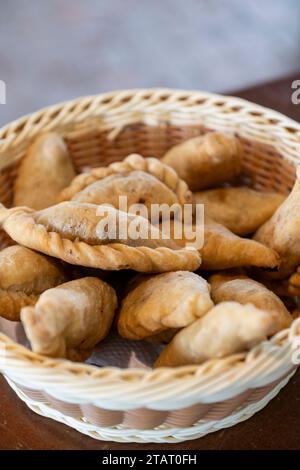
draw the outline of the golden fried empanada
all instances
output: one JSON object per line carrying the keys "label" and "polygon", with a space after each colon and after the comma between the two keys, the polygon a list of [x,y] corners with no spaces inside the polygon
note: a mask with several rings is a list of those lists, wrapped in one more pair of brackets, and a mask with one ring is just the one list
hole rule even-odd
{"label": "golden fried empanada", "polygon": [[[131,154],[122,161],[113,163],[106,167],[95,168],[86,173],[80,174],[71,182],[70,186],[64,189],[59,197],[59,201],[71,200],[71,199],[83,202],[100,203],[109,203],[118,208],[118,195],[125,195],[129,197],[130,203],[128,206],[134,203],[142,203],[148,206],[152,201],[158,203],[164,202],[168,204],[175,202],[181,204],[192,203],[192,194],[185,182],[180,179],[174,170],[155,158],[145,158],[136,154]],[[133,176],[129,174],[135,172]]]}
{"label": "golden fried empanada", "polygon": [[194,193],[194,202],[197,204],[204,204],[205,208],[205,213],[211,218],[217,222],[225,226],[234,233],[238,235],[245,235],[253,233],[264,223],[270,218],[281,203],[285,200],[286,196],[275,192],[259,192],[247,187],[228,187],[208,190]]}
{"label": "golden fried empanada", "polygon": [[209,311],[206,315],[180,331],[166,347],[155,362],[155,367],[172,367],[185,365],[200,364],[210,359],[217,358],[223,358],[232,354],[245,351],[267,338],[274,329],[274,320],[269,313],[258,309],[250,304],[242,305],[236,302],[222,302]]}
{"label": "golden fried empanada", "polygon": [[57,134],[53,132],[49,132],[38,136],[33,142],[21,163],[15,183],[14,190],[14,206],[24,205],[37,210],[51,206],[57,202],[57,198],[61,191],[68,186],[75,176],[75,171],[64,140]]}
{"label": "golden fried empanada", "polygon": [[20,319],[20,311],[23,306],[32,305],[37,301],[39,295],[47,289],[57,286],[67,280],[62,268],[56,261],[22,246],[14,245],[0,251],[0,316],[10,320],[17,321]]}
{"label": "golden fried empanada", "polygon": [[215,186],[230,180],[239,173],[241,169],[242,155],[241,147],[237,138],[233,136],[219,132],[211,132],[204,135],[193,138],[171,148],[161,160],[176,171],[180,178],[186,182],[191,190],[195,191]]}
{"label": "golden fried empanada", "polygon": [[[206,270],[213,270],[226,269],[245,266],[253,266],[273,269],[279,265],[279,258],[276,252],[262,244],[250,239],[240,237],[232,233],[229,229],[205,216],[204,231],[204,244],[199,250],[202,258],[201,269]],[[174,238],[175,226],[182,223],[176,219],[170,222],[170,237]],[[193,243],[193,240],[186,240],[183,235],[182,239],[175,238],[176,245],[185,246],[188,241]],[[161,230],[169,236],[169,232],[164,230],[164,226],[160,223]],[[197,225],[193,225],[193,232],[197,229]],[[200,226],[197,230],[204,230]]]}
{"label": "golden fried empanada", "polygon": [[274,329],[270,334],[275,334],[276,332],[289,327],[292,321],[292,317],[281,300],[270,290],[268,289],[262,284],[244,275],[240,275],[221,273],[210,277],[209,282],[211,286],[211,294],[214,301],[217,304],[224,301],[234,301],[242,304],[246,304],[250,303],[259,309],[269,312],[275,320]]}
{"label": "golden fried empanada", "polygon": [[149,219],[151,216],[151,208],[152,204],[165,204],[170,205],[178,203],[177,195],[163,183],[153,176],[147,173],[140,171],[133,171],[131,172],[111,175],[90,185],[80,192],[75,194],[71,200],[90,203],[99,204],[107,203],[117,208],[122,210],[119,204],[119,197],[126,197],[126,210],[130,212],[130,206],[137,204],[142,204],[148,209]]}
{"label": "golden fried empanada", "polygon": [[140,276],[137,282],[122,302],[118,322],[118,330],[120,335],[131,340],[139,340],[151,336],[156,335],[166,330],[178,328],[183,328],[202,316],[213,307],[213,303],[211,299],[209,286],[206,280],[196,274],[182,271],[178,271],[152,276]]}
{"label": "golden fried empanada", "polygon": [[289,293],[295,296],[300,296],[300,267],[298,267],[296,271],[292,274],[288,280],[288,289]]}
{"label": "golden fried empanada", "polygon": [[175,270],[194,270],[198,268],[201,262],[201,255],[195,250],[180,248],[173,240],[164,240],[159,230],[150,224],[147,219],[120,211],[114,208],[73,201],[67,201],[40,211],[35,211],[28,208],[18,208],[6,209],[0,205],[0,223],[5,231],[17,242],[28,247],[63,260],[69,263],[108,270],[132,269],[143,272],[163,272]]}
{"label": "golden fried empanada", "polygon": [[60,357],[78,361],[86,359],[92,352],[96,344],[106,337],[110,329],[117,304],[117,299],[114,289],[102,280],[90,276],[63,284],[55,288],[45,291],[40,297],[35,306],[24,307],[21,312],[21,319],[27,336],[34,352],[51,357]]}
{"label": "golden fried empanada", "polygon": [[293,273],[300,263],[300,165],[297,168],[297,179],[291,192],[287,198],[270,219],[257,230],[254,239],[275,250],[279,255],[281,260],[280,269],[277,277],[284,278]]}

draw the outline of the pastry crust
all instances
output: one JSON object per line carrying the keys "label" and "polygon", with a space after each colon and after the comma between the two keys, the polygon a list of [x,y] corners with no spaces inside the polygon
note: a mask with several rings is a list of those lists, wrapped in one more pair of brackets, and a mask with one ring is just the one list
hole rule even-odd
{"label": "pastry crust", "polygon": [[20,165],[14,187],[14,205],[17,206],[23,205],[38,210],[48,207],[56,203],[59,194],[72,180],[75,176],[75,171],[64,140],[57,134],[53,132],[49,132],[38,136],[31,145]]}
{"label": "pastry crust", "polygon": [[181,271],[176,272],[166,273],[154,276],[140,276],[135,282],[134,286],[123,300],[120,308],[120,312],[118,320],[118,331],[121,336],[133,340],[139,340],[159,334],[167,330],[174,329],[183,328],[202,316],[214,306],[210,296],[210,289],[207,281],[198,275],[193,273]]}
{"label": "pastry crust", "polygon": [[292,274],[300,263],[300,213],[299,209],[300,205],[300,165],[297,168],[297,179],[291,192],[287,198],[270,219],[263,225],[259,228],[255,235],[254,239],[277,251],[281,260],[280,270],[276,277],[284,278]]}
{"label": "pastry crust", "polygon": [[195,191],[219,185],[231,179],[241,172],[242,150],[240,145],[238,139],[233,136],[219,132],[210,132],[208,133],[188,140],[171,148],[163,157],[162,161],[174,169],[180,178],[186,182],[191,190]]}
{"label": "pastry crust", "polygon": [[56,261],[22,246],[15,245],[0,251],[0,316],[10,320],[17,321],[20,319],[20,312],[21,308],[27,305],[33,305],[37,300],[39,295],[47,289],[54,287],[68,280],[63,270]]}
{"label": "pastry crust", "polygon": [[102,280],[92,277],[88,277],[68,282],[52,289],[46,291],[42,294],[34,307],[24,307],[21,312],[21,319],[27,336],[34,352],[51,357],[60,357],[78,361],[86,359],[92,352],[96,344],[106,337],[110,329],[117,304],[117,299],[114,289]]}
{"label": "pastry crust", "polygon": [[[280,263],[279,257],[275,251],[264,245],[253,240],[239,237],[222,225],[205,216],[204,229],[204,242],[203,247],[198,251],[201,253],[202,261],[200,269],[207,270],[212,270],[227,269],[246,266],[253,266],[273,269],[278,267]],[[181,222],[174,218],[174,221],[170,221],[170,236],[174,238],[174,227]],[[185,246],[187,240],[175,238],[175,242],[180,246]],[[193,231],[195,231],[197,226],[193,225]],[[161,222],[159,227],[163,230]],[[203,230],[203,227],[199,227],[199,230]],[[188,240],[190,243],[194,240]],[[166,234],[169,235],[168,231]]]}
{"label": "pastry crust", "polygon": [[291,295],[296,296],[300,296],[300,267],[298,267],[296,271],[292,274],[288,280],[288,291]]}
{"label": "pastry crust", "polygon": [[270,313],[274,319],[274,328],[271,332],[272,335],[281,330],[289,327],[292,321],[292,317],[281,300],[270,290],[268,289],[262,284],[244,275],[239,275],[223,273],[213,275],[208,279],[211,286],[211,294],[214,301],[217,304],[224,301],[234,301],[243,304],[252,304],[259,309],[263,310]]}
{"label": "pastry crust", "polygon": [[[134,171],[144,172],[156,178],[160,183],[160,191],[165,185],[164,192],[166,195],[168,189],[172,192],[174,197],[178,203],[183,204],[192,203],[192,194],[185,182],[180,179],[174,170],[157,159],[153,158],[144,158],[137,154],[131,154],[122,161],[113,163],[106,167],[95,168],[86,173],[81,174],[74,178],[69,187],[65,188],[60,195],[58,200],[61,201],[71,200],[78,193],[85,190],[89,186],[94,183],[110,176],[124,174]],[[172,197],[168,191],[168,198]],[[145,196],[141,195],[142,199]]]}
{"label": "pastry crust", "polygon": [[[198,268],[201,262],[201,256],[196,250],[181,248],[172,240],[164,240],[159,230],[149,224],[149,220],[109,208],[109,213],[116,217],[117,224],[124,223],[127,228],[137,221],[139,226],[143,228],[142,238],[136,239],[128,238],[120,240],[116,234],[105,231],[105,227],[99,228],[99,222],[107,216],[98,215],[100,206],[69,201],[41,211],[34,211],[28,208],[21,208],[5,209],[4,206],[0,207],[0,223],[5,231],[18,243],[41,252],[63,260],[71,264],[111,270],[130,269],[142,272],[164,272],[176,270],[188,270],[192,271]],[[143,232],[147,235],[143,239]]]}
{"label": "pastry crust", "polygon": [[269,336],[274,328],[274,319],[268,313],[258,309],[250,304],[242,305],[236,302],[222,302],[209,311],[204,317],[196,321],[176,334],[172,341],[167,345],[158,358],[155,363],[154,367],[172,367],[185,365],[200,364],[210,359],[217,358],[223,358],[232,354],[247,350],[264,340]]}
{"label": "pastry crust", "polygon": [[253,233],[272,216],[275,211],[286,198],[284,195],[274,192],[259,192],[247,187],[226,187],[197,192],[193,194],[195,204],[204,204],[205,208],[205,212],[210,218],[223,225],[236,234],[241,236]]}

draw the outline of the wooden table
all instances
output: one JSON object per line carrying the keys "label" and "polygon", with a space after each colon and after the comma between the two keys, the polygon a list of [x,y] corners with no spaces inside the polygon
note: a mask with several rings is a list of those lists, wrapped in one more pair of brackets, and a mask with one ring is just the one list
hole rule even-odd
{"label": "wooden table", "polygon": [[[93,449],[97,450],[128,449],[163,449],[167,450],[188,449],[300,449],[300,434],[299,430],[300,416],[300,370],[289,383],[269,405],[249,420],[230,428],[209,435],[201,439],[174,445],[148,444],[143,445],[133,444],[122,444],[97,441],[85,436],[70,428],[49,419],[43,418],[30,411],[24,403],[18,399],[1,376],[0,381],[0,449]],[[300,77],[300,73],[296,76],[290,77],[277,81],[257,86],[253,88],[232,93],[233,94],[277,110],[295,119],[300,121],[300,107],[291,103],[291,82]]]}

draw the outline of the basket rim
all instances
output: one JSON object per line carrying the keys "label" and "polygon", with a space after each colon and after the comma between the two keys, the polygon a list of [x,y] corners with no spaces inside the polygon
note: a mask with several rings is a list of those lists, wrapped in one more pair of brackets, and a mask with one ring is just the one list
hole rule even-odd
{"label": "basket rim", "polygon": [[[8,148],[14,148],[25,138],[29,139],[42,130],[49,130],[66,123],[80,115],[83,120],[101,106],[105,108],[106,115],[115,114],[131,105],[141,105],[138,110],[157,107],[156,112],[166,109],[167,105],[184,108],[200,110],[208,100],[211,105],[218,102],[239,115],[244,113],[248,121],[261,128],[266,132],[266,128],[279,129],[284,138],[284,145],[300,143],[300,124],[276,111],[237,97],[199,91],[162,88],[123,90],[78,98],[47,107],[22,117],[0,128],[0,155],[5,153]],[[185,381],[190,384],[202,378],[214,380],[217,373],[219,378],[234,373],[242,377],[249,376],[244,381],[245,387],[251,385],[251,379],[258,374],[260,359],[270,359],[274,367],[291,367],[292,364],[283,351],[289,346],[293,338],[300,336],[300,319],[296,319],[289,329],[280,332],[271,339],[260,344],[248,352],[233,355],[223,359],[210,360],[201,365],[185,366],[174,368],[162,368],[147,370],[131,368],[125,369],[106,367],[101,368],[83,363],[78,364],[62,359],[51,359],[37,355],[0,332],[0,354],[5,354],[5,362],[0,360],[0,369],[8,375],[29,377],[35,370],[46,369],[49,376],[63,376],[67,374],[74,378],[90,377],[100,380],[101,384],[113,379],[116,389],[121,383],[156,383],[160,381]],[[275,354],[283,354],[280,360]],[[263,119],[269,121],[266,125]],[[269,375],[266,368],[265,375]],[[114,108],[117,104],[117,112]],[[60,111],[64,112],[59,116]]]}
{"label": "basket rim", "polygon": [[[276,110],[236,96],[197,90],[189,90],[164,87],[155,87],[151,88],[118,89],[113,91],[90,95],[83,95],[74,99],[67,100],[51,105],[42,107],[37,110],[25,114],[0,127],[0,151],[1,153],[3,144],[10,146],[18,135],[17,130],[20,134],[24,128],[27,121],[32,125],[37,124],[40,117],[49,112],[55,113],[62,108],[72,109],[77,103],[85,106],[89,103],[96,101],[98,105],[105,103],[109,100],[123,101],[129,97],[134,97],[142,99],[143,96],[152,96],[154,101],[160,97],[172,97],[177,99],[183,103],[182,96],[189,98],[194,98],[195,101],[200,100],[220,100],[233,107],[240,106],[241,108],[248,107],[249,116],[254,113],[260,112],[265,115],[270,119],[276,119],[278,122],[270,124],[277,126],[280,124],[286,125],[290,124],[293,128],[285,127],[286,135],[297,135],[300,142],[300,123],[293,119]],[[163,102],[168,102],[164,98]],[[39,132],[40,128],[36,130]]]}

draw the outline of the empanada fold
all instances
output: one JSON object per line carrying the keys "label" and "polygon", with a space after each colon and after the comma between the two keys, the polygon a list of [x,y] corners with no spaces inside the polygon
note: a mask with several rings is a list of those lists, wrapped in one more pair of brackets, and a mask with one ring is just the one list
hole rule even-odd
{"label": "empanada fold", "polygon": [[114,243],[103,245],[93,245],[80,241],[73,241],[62,237],[59,233],[48,231],[44,225],[35,222],[35,213],[29,209],[15,208],[17,209],[3,211],[2,225],[5,231],[18,243],[32,249],[65,261],[72,264],[109,270],[131,269],[142,272],[163,272],[175,270],[194,270],[198,268],[201,262],[200,254],[196,250],[184,249],[172,249],[164,247],[152,248],[145,246],[135,247],[118,243]]}

